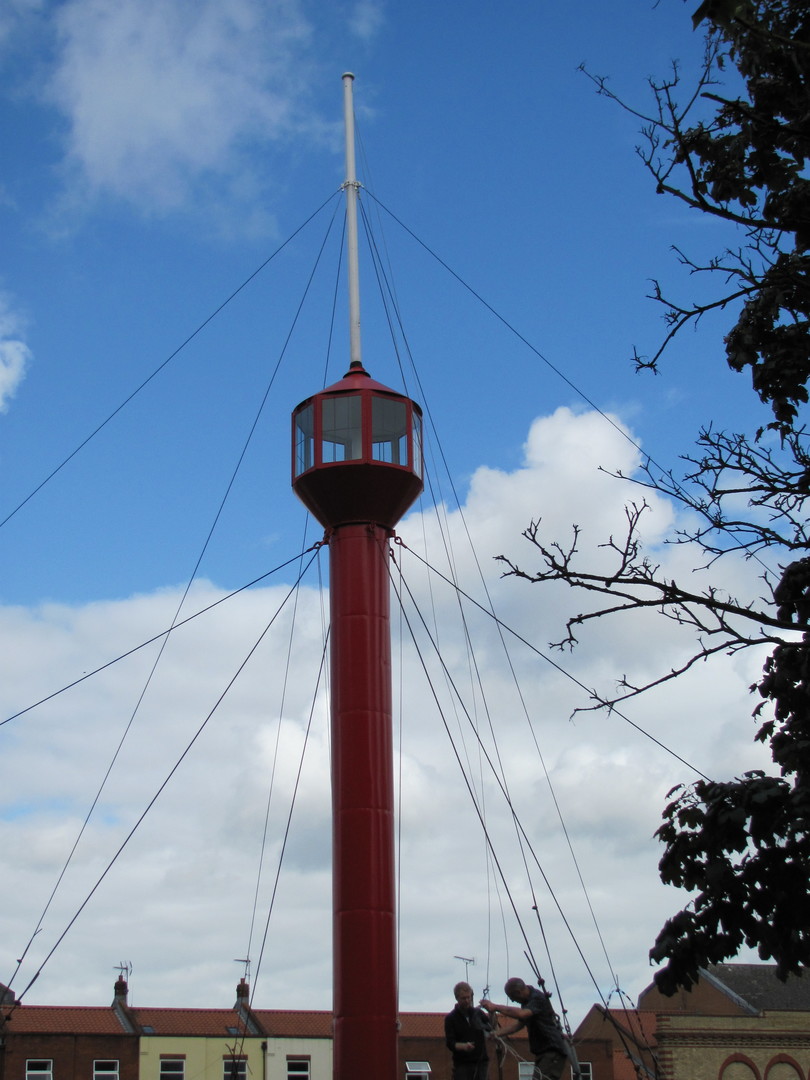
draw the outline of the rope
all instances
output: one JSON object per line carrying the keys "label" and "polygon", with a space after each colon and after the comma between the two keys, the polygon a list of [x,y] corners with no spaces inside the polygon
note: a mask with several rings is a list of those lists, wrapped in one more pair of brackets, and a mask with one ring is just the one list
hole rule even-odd
{"label": "rope", "polygon": [[340,192],[336,190],[300,225],[207,317],[198,325],[176,349],[167,356],[149,376],[145,379],[102,421],[17,505],[0,522],[1,529],[83,449],[193,340],[240,294],[291,242]]}
{"label": "rope", "polygon": [[38,978],[44,968],[79,917],[142,823],[185,759],[245,667],[297,588],[302,576],[315,557],[314,553],[297,580],[287,593],[256,642],[251,648],[182,752],[162,782],[89,892],[67,924],[27,985],[17,999],[15,1006],[19,1004]]}
{"label": "rope", "polygon": [[[471,785],[464,771],[458,751],[453,742],[446,719],[414,634],[410,621],[405,613],[405,618],[421,664],[450,741],[464,780],[470,795],[496,866],[500,874],[517,923],[528,949],[527,956],[531,965],[536,969],[536,965],[531,958],[531,949],[525,929],[521,920],[502,868],[494,849],[491,838],[484,823]],[[524,838],[565,926],[601,1001],[606,1002],[601,989],[568,920],[521,824],[507,791],[502,787],[501,789],[510,811]],[[429,637],[430,633],[422,615],[409,590],[411,601]],[[500,785],[500,780],[484,747],[484,753],[489,763],[496,781]],[[437,652],[440,663],[444,666],[441,655]],[[431,638],[431,644],[436,648]]]}
{"label": "rope", "polygon": [[300,560],[303,554],[315,550],[321,545],[320,541],[302,553],[299,553],[268,571],[189,616],[130,649],[113,659],[86,673],[55,691],[0,721],[0,727],[22,716],[125,659],[158,640],[170,632],[188,624],[234,597],[260,583],[286,567]]}
{"label": "rope", "polygon": [[[305,286],[298,306],[260,402],[202,545],[178,603],[169,627],[160,637],[159,648],[98,788],[31,938],[23,953],[23,958],[38,931],[57,892],[104,790],[161,662],[171,634],[180,623],[179,618],[227,502],[256,431],[318,267],[334,223],[337,208],[336,204]],[[184,344],[188,343],[214,316],[271,260],[267,261],[248,278]],[[22,961],[21,957],[15,970],[15,976]]]}
{"label": "rope", "polygon": [[486,300],[424,241],[415,233],[369,190],[368,195],[420,246],[507,329],[534,353],[541,361],[609,424],[637,449],[644,458],[661,469],[631,436],[593,401],[583,390],[568,377]]}
{"label": "rope", "polygon": [[[502,644],[509,666],[516,687],[520,698],[523,711],[530,729],[535,746],[540,757],[541,762],[557,813],[578,876],[597,934],[615,986],[618,990],[618,980],[609,957],[604,939],[597,921],[595,912],[577,859],[573,847],[556,795],[541,751],[537,742],[537,738],[529,717],[528,710],[522,693],[516,675],[503,634],[503,627],[495,616],[494,609],[479,561],[472,542],[460,502],[453,486],[452,477],[450,477],[450,481],[453,492],[456,497],[455,500],[457,506],[468,537],[473,554],[490,608],[489,614],[495,621]],[[404,385],[407,387],[407,379],[403,370],[399,349],[397,345],[396,336],[394,329],[394,319],[392,318],[391,311],[395,313],[402,340],[410,358],[412,368],[416,377],[417,383],[421,386],[421,381],[410,350],[400,315],[398,304],[389,280],[383,268],[383,260],[379,252],[373,232],[363,206],[361,204],[361,211],[372,256],[373,264],[377,279],[384,310],[387,317],[392,340]],[[460,282],[467,288],[494,314],[514,333],[526,344],[565,381],[569,383],[576,392],[585,400],[605,419],[622,434],[624,438],[631,442],[637,450],[645,456],[648,464],[653,460],[649,455],[645,455],[641,449],[629,436],[625,431],[616,424],[577,387],[567,379],[565,375],[557,369],[546,358],[541,356],[533,346],[524,338],[489,305],[473,290],[464,281]],[[505,795],[509,803],[510,798],[504,769],[497,750],[497,741],[492,724],[492,720],[491,715],[487,706],[487,701],[486,697],[475,660],[475,654],[472,643],[462,604],[459,597],[459,610],[464,628],[465,642],[468,652],[468,663],[470,666],[472,679],[474,674],[478,679],[478,684],[488,719],[496,754],[498,758]],[[525,860],[525,852],[524,854],[524,864],[534,900],[533,909],[536,915],[548,958],[548,961],[551,973],[557,993],[564,1024],[569,1036],[571,1035],[570,1026],[568,1019],[567,1011],[564,1006],[562,994],[546,936],[545,930],[536,899],[531,881],[531,876],[528,872],[528,867]],[[439,514],[440,532],[443,541],[445,545],[445,551],[451,569],[454,565],[454,560],[449,539],[449,530],[440,527],[444,520],[443,515]],[[472,718],[465,708],[465,710],[468,718],[475,732],[476,737],[479,741],[479,764],[481,760],[481,745],[477,725],[477,721]],[[425,403],[426,413],[430,421],[432,429],[436,435],[436,430],[424,390],[422,390],[422,396]],[[482,792],[482,799],[481,806],[476,806],[477,811],[481,817],[486,830],[483,800],[483,779],[481,776]],[[433,623],[436,627],[435,603],[434,605],[432,589],[430,586],[430,574],[428,577],[428,586],[431,598],[431,608],[433,611]],[[523,846],[517,819],[515,818],[516,831],[518,835],[518,841],[522,852]],[[689,763],[684,761],[676,754],[667,747],[658,743],[665,749],[689,767]],[[437,435],[437,441],[442,458],[446,468],[446,461]],[[438,652],[438,628],[436,628],[434,647]],[[434,506],[444,506],[444,500],[434,499]],[[432,474],[428,474],[427,478],[432,492]],[[656,742],[659,742],[651,736],[645,731],[638,729],[649,738]],[[626,717],[622,717],[632,726],[639,727]],[[589,693],[591,697],[597,697],[594,693],[583,686],[584,689]],[[476,712],[475,699],[474,695],[472,708],[474,713]],[[540,653],[540,655],[550,663],[554,664],[549,658]],[[470,792],[472,796],[471,782],[467,781]],[[436,257],[434,253],[423,244],[423,245],[430,253]],[[530,963],[536,970],[536,965],[532,959]],[[449,267],[439,259],[443,266],[449,270]],[[449,735],[445,718],[442,717]],[[456,595],[460,597],[461,591],[459,590]],[[449,469],[446,469],[448,476],[450,476]],[[424,515],[423,517],[423,534],[424,532]],[[423,243],[414,236],[420,244]],[[457,588],[455,581],[453,581],[453,585]],[[489,860],[486,867],[489,868]],[[487,970],[487,982],[489,974]],[[374,199],[379,206],[378,200]],[[459,753],[455,750],[457,757]],[[559,665],[552,665],[559,668]],[[434,699],[436,697],[434,689]],[[383,207],[388,213],[387,208]],[[510,630],[511,634],[515,632]],[[489,875],[487,875],[488,879],[489,884]],[[468,759],[468,767],[469,765],[469,757]],[[403,223],[399,222],[400,226]],[[459,282],[462,279],[458,278]],[[563,672],[567,675],[569,673]],[[459,758],[459,765],[461,763]],[[453,276],[459,277],[454,274]],[[602,996],[600,991],[600,997]]]}
{"label": "rope", "polygon": [[[397,341],[392,310],[396,317],[396,323],[417,382],[420,388],[435,439],[440,449],[441,458],[446,474],[450,476],[446,460],[405,332],[398,304],[389,274],[385,272],[383,265],[384,261],[362,204],[361,211],[379,290],[381,302],[387,318],[390,334],[403,384],[407,390],[408,382]],[[464,629],[468,668],[471,682],[475,682],[479,691],[490,732],[497,747],[490,710],[463,607],[459,601],[459,613]],[[426,480],[432,495],[433,508],[436,513],[446,557],[451,566],[456,565],[450,533],[446,523],[446,499],[436,495],[433,488],[433,470],[426,470]],[[489,983],[489,968],[491,952],[491,891],[493,883],[498,896],[508,953],[508,945],[502,901],[498,889],[498,878],[491,876],[491,858],[485,845],[488,924],[487,941],[486,982]],[[432,623],[437,644],[439,640],[439,631],[432,591],[432,582],[429,575],[427,581],[431,599]],[[479,749],[479,781],[482,801],[481,812],[486,821],[483,779],[483,765]],[[506,786],[506,775],[499,757],[502,781]],[[453,487],[456,505],[463,516],[457,495]],[[473,709],[477,712],[477,702],[473,692]],[[461,721],[456,713],[456,719],[461,732]],[[424,537],[424,514],[422,518]],[[477,554],[473,551],[478,566]],[[518,833],[518,844],[522,843]],[[429,453],[429,446],[423,449]]]}
{"label": "rope", "polygon": [[[279,701],[275,743],[269,781],[264,822],[249,931],[245,956],[250,958],[256,917],[257,913],[264,860],[268,835],[270,813],[278,756],[282,723],[288,683],[300,590],[296,590],[286,654],[281,696]],[[308,515],[304,527],[305,534],[308,522]]]}
{"label": "rope", "polygon": [[[368,219],[361,205],[361,210],[371,252],[382,303],[388,322],[403,382],[407,388],[407,379],[404,373],[394,330],[394,322],[391,311],[395,313],[397,325],[410,360],[411,366],[421,391],[427,415],[453,492],[455,503],[463,525],[492,617],[494,618],[494,607],[480,563],[467,524],[461,503],[456,492],[432,415],[406,335],[394,291],[383,267],[383,261]],[[525,718],[533,739],[562,829],[599,942],[614,984],[618,988],[618,979],[609,955],[574,848],[542,753],[527,708],[503,633],[503,629],[496,618],[496,624],[504,653],[508,663],[513,682],[517,690]],[[445,526],[444,500],[434,498],[434,506],[443,508],[437,514],[442,539],[446,556],[451,569],[453,584],[457,588],[455,565],[449,531]],[[549,950],[537,900],[532,889],[533,907],[537,917],[546,950],[549,965],[566,1025],[570,1032],[567,1015],[563,1004],[561,990],[554,969],[553,961]],[[458,605],[465,635],[465,642],[468,652],[468,659],[472,655],[472,663],[475,667],[474,651],[458,590],[457,592]],[[479,687],[497,754],[497,743],[492,724],[492,719],[487,703],[487,698],[476,667]],[[502,779],[505,787],[507,786],[506,775],[499,757]],[[435,608],[431,589],[431,608],[434,612],[433,623],[436,626]],[[487,860],[487,887],[489,895],[489,864]],[[432,492],[432,473],[428,473],[428,481]],[[482,301],[488,309],[497,315],[489,305]],[[518,842],[522,852],[522,843],[518,833]],[[598,409],[596,410],[612,423],[608,417]],[[531,885],[531,877],[526,866],[528,879]],[[514,329],[504,320],[498,316],[509,328]],[[470,289],[477,298],[481,299],[474,290]],[[436,638],[438,643],[438,629],[436,629]],[[550,663],[549,657],[542,656]],[[423,537],[424,535],[424,515],[423,517]],[[490,975],[487,970],[487,982]],[[622,431],[626,438],[628,433]],[[476,702],[473,697],[473,707]],[[651,738],[648,732],[643,732]],[[489,956],[489,942],[487,955]]]}
{"label": "rope", "polygon": [[[588,694],[592,700],[600,701],[596,691],[588,687],[558,663],[539,649],[483,605],[466,592],[455,582],[429,563],[415,551],[408,549],[414,557],[476,607],[483,612],[499,626],[514,637],[566,678]],[[617,706],[611,706],[610,712],[618,716],[636,730],[705,780],[711,782],[709,777],[699,769],[628,717]],[[407,548],[404,542],[399,538],[398,542]]]}
{"label": "rope", "polygon": [[[494,861],[502,880],[519,928],[527,948],[531,953],[531,945],[516,906],[477,801],[474,790],[464,769],[459,752],[452,738],[446,718],[408,615],[404,611],[404,617],[416,651],[460,769]],[[482,751],[510,811],[530,852],[568,932],[601,998],[598,984],[562,908],[522,825],[507,790],[502,783],[488,752],[476,732]],[[419,618],[443,670],[467,718],[472,723],[463,701],[431,634],[420,609],[406,581],[405,586],[410,600]],[[401,605],[403,599],[397,594]]]}
{"label": "rope", "polygon": [[251,988],[251,1005],[260,973],[269,931],[269,925],[277,894],[282,866],[290,831],[291,823],[302,772],[304,759],[313,720],[318,693],[325,668],[329,637],[328,633],[324,639],[316,683],[311,702],[302,750],[299,760],[293,792],[284,832],[282,844],[270,901],[268,908],[254,982]]}

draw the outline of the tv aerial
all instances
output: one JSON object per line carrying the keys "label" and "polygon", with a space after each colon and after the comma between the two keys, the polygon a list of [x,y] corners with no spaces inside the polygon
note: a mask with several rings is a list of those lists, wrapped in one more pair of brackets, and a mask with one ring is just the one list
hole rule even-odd
{"label": "tv aerial", "polygon": [[242,959],[238,958],[234,958],[234,962],[244,965],[244,976],[245,980],[249,980],[250,970],[250,958],[246,958]]}
{"label": "tv aerial", "polygon": [[468,981],[468,972],[469,966],[475,964],[475,958],[468,958],[463,956],[455,955],[454,958],[462,961],[465,965],[465,981]]}

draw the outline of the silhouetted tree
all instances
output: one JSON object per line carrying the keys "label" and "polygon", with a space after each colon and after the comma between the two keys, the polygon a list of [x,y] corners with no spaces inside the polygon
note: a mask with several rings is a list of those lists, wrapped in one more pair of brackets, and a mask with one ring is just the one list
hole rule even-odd
{"label": "silhouetted tree", "polygon": [[[709,566],[732,551],[762,561],[763,599],[742,602],[716,588],[693,591],[666,577],[644,552],[638,527],[647,506],[643,500],[628,505],[626,534],[605,544],[615,559],[607,572],[593,572],[579,566],[577,527],[569,545],[543,541],[537,521],[524,532],[541,556],[541,569],[531,573],[506,560],[508,573],[536,582],[558,581],[607,599],[599,606],[571,617],[558,647],[573,647],[582,624],[629,611],[652,609],[694,632],[695,648],[681,666],[639,686],[622,679],[615,697],[595,705],[606,708],[679,676],[699,661],[759,645],[770,649],[760,680],[750,689],[759,697],[757,739],[768,744],[775,765],[774,776],[757,770],[727,781],[703,781],[673,789],[658,835],[666,847],[660,865],[661,879],[695,894],[687,907],[665,923],[650,954],[655,961],[667,961],[655,979],[665,993],[692,984],[701,966],[735,956],[743,944],[757,948],[762,959],[773,959],[782,978],[810,962],[810,530],[807,513],[810,490],[810,448],[802,415],[810,377],[810,11],[805,0],[704,0],[692,20],[707,30],[705,62],[697,85],[686,88],[677,65],[668,80],[651,83],[654,108],[642,118],[644,140],[639,152],[659,191],[734,227],[736,244],[705,263],[677,252],[690,271],[716,284],[713,298],[701,304],[680,304],[655,281],[652,296],[665,310],[667,333],[651,360],[635,355],[636,367],[656,369],[672,337],[710,310],[727,309],[737,315],[725,338],[727,363],[737,372],[750,372],[754,391],[769,409],[770,421],[751,434],[702,429],[681,477],[659,471],[651,461],[633,482],[665,495],[696,515],[697,526],[674,534],[670,542],[697,545]],[[628,109],[610,90],[604,79],[590,75],[602,93]]]}

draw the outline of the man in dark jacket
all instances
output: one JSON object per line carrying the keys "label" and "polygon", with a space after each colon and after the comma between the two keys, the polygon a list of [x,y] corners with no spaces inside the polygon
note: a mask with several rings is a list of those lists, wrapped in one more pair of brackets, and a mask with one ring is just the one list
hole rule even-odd
{"label": "man in dark jacket", "polygon": [[487,1038],[491,1031],[490,1017],[481,1009],[474,1006],[472,988],[465,982],[460,982],[454,987],[455,1007],[444,1019],[446,1044],[453,1057],[453,1080],[488,1080],[488,1063]]}
{"label": "man in dark jacket", "polygon": [[521,978],[510,978],[505,985],[504,992],[515,1005],[497,1005],[486,999],[479,1004],[491,1014],[499,1013],[517,1021],[513,1027],[499,1030],[499,1036],[505,1037],[526,1026],[531,1050],[535,1057],[535,1066],[533,1080],[559,1080],[568,1062],[566,1046],[560,1025],[541,980],[539,989],[527,985]]}

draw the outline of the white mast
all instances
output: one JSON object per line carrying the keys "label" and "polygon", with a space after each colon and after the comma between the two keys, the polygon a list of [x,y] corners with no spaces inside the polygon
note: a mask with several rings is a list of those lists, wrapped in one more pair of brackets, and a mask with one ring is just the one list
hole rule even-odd
{"label": "white mast", "polygon": [[354,75],[348,72],[343,74],[346,178],[343,185],[346,195],[348,274],[350,348],[350,363],[361,364],[359,278],[357,204],[359,184],[356,178],[353,97],[353,85]]}

